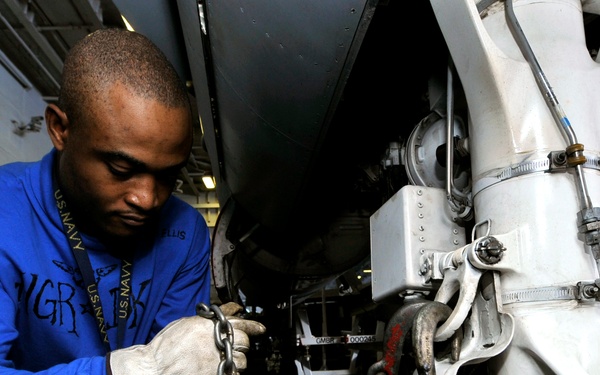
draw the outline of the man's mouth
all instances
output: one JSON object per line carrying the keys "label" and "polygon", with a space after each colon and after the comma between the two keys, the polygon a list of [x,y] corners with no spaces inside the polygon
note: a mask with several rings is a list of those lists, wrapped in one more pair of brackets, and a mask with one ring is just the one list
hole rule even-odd
{"label": "man's mouth", "polygon": [[136,214],[120,214],[119,217],[124,224],[131,227],[139,227],[144,225],[149,221],[149,217],[147,216],[140,215]]}

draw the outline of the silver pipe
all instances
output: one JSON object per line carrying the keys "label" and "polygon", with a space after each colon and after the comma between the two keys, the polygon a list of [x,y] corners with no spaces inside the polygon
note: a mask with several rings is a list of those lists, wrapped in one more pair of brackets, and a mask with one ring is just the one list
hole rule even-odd
{"label": "silver pipe", "polygon": [[[522,30],[514,12],[512,0],[506,0],[506,15],[509,27],[515,35],[516,42],[533,72],[534,77],[539,88],[556,122],[564,132],[567,138],[569,145],[578,144],[577,138],[565,113],[560,105],[527,40]],[[575,166],[576,184],[580,198],[580,209],[589,209],[593,207],[591,200],[589,196],[587,186],[581,165]]]}
{"label": "silver pipe", "polygon": [[454,184],[453,172],[454,138],[454,99],[452,63],[451,58],[447,72],[447,86],[446,109],[446,197],[457,210],[462,211],[462,207],[458,207],[456,196],[463,198],[467,198],[467,195],[456,188]]}
{"label": "silver pipe", "polygon": [[561,107],[531,48],[515,15],[513,7],[512,0],[506,0],[506,15],[508,20],[508,24],[511,29],[516,35],[516,42],[533,72],[537,84],[551,112],[557,123],[561,125],[568,139],[570,144],[578,143],[569,121]]}
{"label": "silver pipe", "polygon": [[450,64],[449,63],[447,71],[447,86],[446,109],[446,195],[448,200],[453,202],[452,190],[453,180],[453,138],[454,102],[453,81],[453,77]]}
{"label": "silver pipe", "polygon": [[578,187],[578,191],[580,195],[580,201],[581,199],[580,208],[583,209],[593,209],[593,204],[589,195],[587,185],[583,171],[583,168],[581,164],[575,166],[576,176],[577,181],[576,182],[576,186]]}

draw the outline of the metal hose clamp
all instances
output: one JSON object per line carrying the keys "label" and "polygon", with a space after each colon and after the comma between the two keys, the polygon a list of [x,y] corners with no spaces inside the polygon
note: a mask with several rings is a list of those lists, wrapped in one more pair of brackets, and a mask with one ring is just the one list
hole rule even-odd
{"label": "metal hose clamp", "polygon": [[231,324],[217,305],[212,305],[209,307],[203,303],[198,303],[196,307],[196,314],[202,317],[215,320],[215,328],[214,333],[216,347],[222,352],[221,361],[217,369],[217,375],[236,375],[238,374],[236,366],[233,360],[233,350],[234,332]]}

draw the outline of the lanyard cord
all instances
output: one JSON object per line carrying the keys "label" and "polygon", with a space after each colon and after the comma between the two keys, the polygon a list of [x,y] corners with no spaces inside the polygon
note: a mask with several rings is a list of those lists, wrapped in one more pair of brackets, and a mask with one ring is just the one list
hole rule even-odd
{"label": "lanyard cord", "polygon": [[[68,239],[75,258],[80,269],[88,296],[93,308],[93,312],[99,331],[101,338],[107,352],[111,351],[104,315],[97,284],[94,275],[95,274],[79,233],[74,223],[69,210],[60,190],[54,181],[55,191],[54,193],[57,205],[63,225],[64,232]],[[131,281],[131,270],[132,264],[128,259],[123,259],[121,264],[118,306],[117,343],[116,349],[120,348],[123,343],[124,334],[129,313],[129,297],[131,293],[130,283]]]}

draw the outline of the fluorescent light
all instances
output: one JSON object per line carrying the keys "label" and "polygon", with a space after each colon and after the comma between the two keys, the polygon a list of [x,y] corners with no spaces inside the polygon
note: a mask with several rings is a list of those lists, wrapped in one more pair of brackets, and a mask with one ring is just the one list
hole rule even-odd
{"label": "fluorescent light", "polygon": [[216,187],[215,180],[213,176],[204,176],[203,175],[202,180],[204,184],[207,189],[213,189]]}
{"label": "fluorescent light", "polygon": [[133,27],[131,25],[123,15],[121,15],[121,17],[128,31],[134,31]]}

